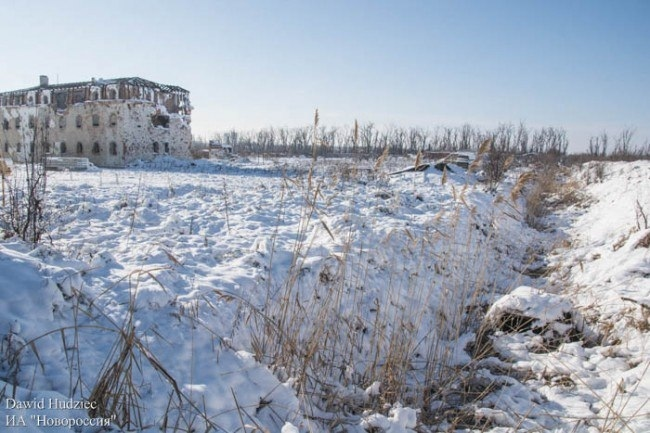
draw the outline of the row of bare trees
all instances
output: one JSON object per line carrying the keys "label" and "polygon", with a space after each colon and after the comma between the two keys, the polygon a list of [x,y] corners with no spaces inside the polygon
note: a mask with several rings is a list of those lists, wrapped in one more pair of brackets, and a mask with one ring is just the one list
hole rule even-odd
{"label": "row of bare trees", "polygon": [[[356,122],[353,126],[343,127],[313,125],[295,128],[270,127],[252,131],[241,131],[233,130],[215,134],[212,139],[230,146],[241,154],[312,155],[315,146],[318,155],[325,156],[352,155],[379,155],[386,147],[392,155],[414,154],[418,151],[444,151],[475,150],[488,138],[492,138],[493,147],[499,151],[511,154],[523,154],[527,153],[565,155],[570,145],[565,129],[554,127],[530,128],[522,122],[518,124],[501,124],[492,129],[484,129],[468,124],[455,127],[441,126],[430,129],[418,127],[401,127],[395,126],[380,128],[371,122],[360,124]],[[610,138],[607,132],[591,137],[587,152],[592,156],[621,155],[650,156],[650,143],[646,140],[642,146],[633,146],[634,128],[628,128]]]}
{"label": "row of bare trees", "polygon": [[633,139],[635,132],[634,128],[629,127],[624,129],[617,135],[610,138],[609,134],[605,130],[596,136],[592,136],[589,141],[588,151],[589,155],[597,157],[604,157],[608,156],[615,157],[650,157],[650,141],[646,140],[642,145],[633,145]]}
{"label": "row of bare trees", "polygon": [[517,125],[503,123],[493,130],[486,130],[467,124],[457,127],[437,127],[433,129],[396,127],[379,128],[372,122],[362,124],[356,123],[351,127],[339,127],[317,126],[308,126],[296,128],[277,128],[271,127],[248,132],[234,130],[215,134],[214,140],[233,147],[239,153],[297,155],[312,155],[314,140],[317,136],[318,154],[324,156],[347,155],[378,155],[387,147],[392,155],[412,154],[418,151],[446,151],[475,150],[488,138],[492,138],[494,147],[509,153],[545,153],[566,154],[569,143],[566,133],[562,128],[548,127],[537,129],[528,128],[523,122]]}

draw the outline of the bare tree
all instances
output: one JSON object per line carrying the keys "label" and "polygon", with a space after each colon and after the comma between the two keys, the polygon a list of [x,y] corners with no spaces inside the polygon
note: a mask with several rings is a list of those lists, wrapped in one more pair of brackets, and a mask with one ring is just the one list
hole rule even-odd
{"label": "bare tree", "polygon": [[603,131],[600,135],[600,142],[602,149],[601,157],[602,156],[606,156],[607,154],[608,145],[609,139],[608,135],[606,131]]}
{"label": "bare tree", "polygon": [[516,146],[520,154],[524,154],[528,153],[529,131],[524,122],[520,122],[516,132],[515,137]]}
{"label": "bare tree", "polygon": [[481,147],[485,145],[489,146],[483,158],[482,166],[488,183],[488,188],[490,191],[494,191],[508,169],[512,164],[514,160],[514,155],[505,145],[497,146],[494,145],[494,138],[487,139]]}
{"label": "bare tree", "polygon": [[634,128],[629,127],[622,130],[617,137],[615,141],[614,155],[623,156],[631,155],[633,152],[631,146],[632,139],[635,132]]}
{"label": "bare tree", "polygon": [[440,147],[441,150],[449,151],[453,151],[457,150],[458,132],[456,128],[448,127],[444,127],[443,129],[441,142]]}
{"label": "bare tree", "polygon": [[594,136],[590,137],[589,142],[588,151],[589,155],[596,157],[605,157],[607,153],[607,150],[609,138],[607,132],[603,131],[598,136]]}
{"label": "bare tree", "polygon": [[427,145],[427,132],[418,127],[413,127],[408,130],[408,140],[409,152],[414,153],[418,150],[425,150]]}
{"label": "bare tree", "polygon": [[38,108],[37,113],[31,118],[27,129],[23,131],[24,140],[30,144],[25,150],[24,159],[24,179],[17,173],[8,189],[8,205],[3,210],[1,217],[5,231],[18,236],[25,241],[35,244],[40,242],[47,229],[46,210],[45,204],[46,194],[46,159],[49,146],[48,140],[49,118]]}
{"label": "bare tree", "polygon": [[365,153],[370,154],[375,146],[377,141],[378,132],[375,128],[373,123],[369,122],[360,128],[360,142],[361,146],[365,149]]}
{"label": "bare tree", "polygon": [[239,135],[237,131],[235,130],[231,130],[223,135],[223,140],[225,144],[231,146],[233,149],[237,147],[239,139]]}
{"label": "bare tree", "polygon": [[357,153],[359,141],[359,125],[357,120],[355,118],[354,125],[352,132],[352,138],[351,136],[352,142],[352,151],[353,153]]}
{"label": "bare tree", "polygon": [[304,154],[304,155],[308,154],[308,150],[310,142],[310,127],[303,127],[301,128],[297,128],[293,130],[292,150],[293,154],[299,155]]}
{"label": "bare tree", "polygon": [[514,128],[512,124],[500,124],[497,128],[493,134],[493,140],[492,147],[502,152],[509,153],[512,151],[513,143]]}
{"label": "bare tree", "polygon": [[281,149],[282,152],[286,153],[289,151],[290,137],[290,133],[288,129],[286,128],[280,128],[278,131],[278,138]]}
{"label": "bare tree", "polygon": [[599,156],[601,147],[600,137],[595,136],[591,136],[589,140],[589,146],[588,151],[590,155],[595,156]]}

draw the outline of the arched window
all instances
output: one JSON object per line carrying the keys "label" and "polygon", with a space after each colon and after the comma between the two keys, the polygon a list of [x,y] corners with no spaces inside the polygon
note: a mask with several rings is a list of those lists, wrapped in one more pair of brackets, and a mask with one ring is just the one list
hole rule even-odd
{"label": "arched window", "polygon": [[67,146],[65,142],[61,142],[60,145],[60,153],[62,154],[66,154],[67,152]]}
{"label": "arched window", "polygon": [[20,116],[19,116],[15,118],[15,127],[16,129],[20,129],[21,124],[21,120]]}
{"label": "arched window", "polygon": [[117,147],[116,142],[112,141],[114,142],[110,142],[110,154],[113,155],[117,155]]}
{"label": "arched window", "polygon": [[115,113],[112,113],[109,120],[110,126],[115,126],[117,123],[117,117]]}
{"label": "arched window", "polygon": [[157,154],[159,153],[159,144],[158,142],[154,142],[153,145],[153,152]]}
{"label": "arched window", "polygon": [[76,149],[76,150],[78,154],[83,154],[83,144],[81,142],[77,142]]}
{"label": "arched window", "polygon": [[68,94],[66,90],[62,90],[55,93],[54,94],[54,98],[56,102],[56,108],[61,110],[66,109],[67,105]]}
{"label": "arched window", "polygon": [[164,144],[164,152],[167,154],[169,154],[170,148],[169,149],[169,144],[170,143],[166,142]]}
{"label": "arched window", "polygon": [[16,152],[21,153],[22,151],[22,145],[19,141],[19,143],[17,143],[16,148]]}
{"label": "arched window", "polygon": [[93,144],[92,151],[95,154],[99,154],[100,152],[100,146],[98,142],[94,142]]}
{"label": "arched window", "polygon": [[76,118],[76,126],[77,128],[81,128],[82,126],[82,117],[81,115],[77,115]]}
{"label": "arched window", "polygon": [[85,90],[80,90],[82,89],[75,91],[74,91],[72,95],[72,102],[76,104],[76,103],[80,103],[84,102],[85,98]]}
{"label": "arched window", "polygon": [[45,103],[45,105],[49,104],[49,97],[46,95],[44,95],[42,99],[44,105]]}
{"label": "arched window", "polygon": [[93,126],[99,126],[99,115],[97,114],[93,114],[92,117],[92,122]]}

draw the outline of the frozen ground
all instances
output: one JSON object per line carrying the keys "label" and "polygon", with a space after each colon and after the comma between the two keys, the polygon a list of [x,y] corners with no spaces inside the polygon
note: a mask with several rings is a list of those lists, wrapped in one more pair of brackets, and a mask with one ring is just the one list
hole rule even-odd
{"label": "frozen ground", "polygon": [[[602,181],[597,181],[593,165],[576,172],[588,203],[566,209],[549,220],[556,229],[541,233],[524,224],[522,201],[512,202],[508,193],[518,173],[513,173],[496,194],[487,193],[472,175],[435,171],[374,176],[364,167],[348,161],[321,161],[310,177],[309,160],[239,161],[226,164],[203,161],[192,163],[165,159],[127,169],[49,174],[47,203],[53,224],[49,239],[36,249],[11,237],[0,244],[0,329],[2,333],[2,424],[25,431],[70,431],[66,423],[82,423],[81,431],[97,431],[97,422],[141,430],[216,431],[437,431],[476,425],[495,431],[650,431],[649,397],[650,261],[642,213],[650,214],[650,165],[646,162],[607,164]],[[472,357],[479,321],[487,310],[486,324],[494,325],[484,339],[490,351]],[[90,411],[49,406],[51,401],[94,404]],[[528,326],[508,328],[503,317],[529,317]],[[381,173],[401,168],[409,162],[392,161]],[[540,270],[554,270],[547,278],[539,278]]]}

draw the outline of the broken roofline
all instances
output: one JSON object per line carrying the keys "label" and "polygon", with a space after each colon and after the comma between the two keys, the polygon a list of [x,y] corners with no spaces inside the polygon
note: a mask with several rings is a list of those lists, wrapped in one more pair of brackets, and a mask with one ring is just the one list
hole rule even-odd
{"label": "broken roofline", "polygon": [[118,84],[126,84],[157,89],[167,92],[178,92],[187,94],[191,93],[187,90],[178,86],[162,84],[137,77],[126,77],[128,78],[105,79],[92,79],[91,81],[57,84],[52,85],[52,84],[41,85],[29,88],[10,91],[0,92],[0,95],[7,95],[15,93],[23,93],[43,89],[65,89],[92,86],[101,86]]}

